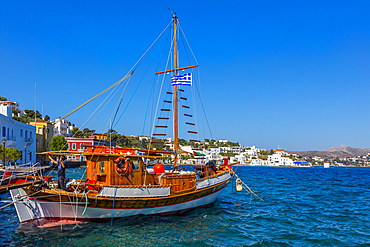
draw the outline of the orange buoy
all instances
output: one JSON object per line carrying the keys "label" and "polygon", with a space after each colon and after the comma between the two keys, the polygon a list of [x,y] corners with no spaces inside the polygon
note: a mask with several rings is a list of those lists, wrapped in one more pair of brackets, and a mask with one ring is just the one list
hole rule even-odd
{"label": "orange buoy", "polygon": [[163,164],[158,164],[154,165],[153,169],[155,173],[163,173],[165,172],[165,168]]}

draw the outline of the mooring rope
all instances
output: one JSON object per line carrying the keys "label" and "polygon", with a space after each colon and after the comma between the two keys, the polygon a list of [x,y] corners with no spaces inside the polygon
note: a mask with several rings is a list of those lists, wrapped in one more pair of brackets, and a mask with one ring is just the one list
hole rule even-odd
{"label": "mooring rope", "polygon": [[20,201],[26,198],[34,195],[40,192],[42,190],[38,191],[28,196],[28,195],[23,196],[16,200],[12,202],[1,207],[0,206],[0,210],[8,206],[10,206],[18,202],[19,201]]}
{"label": "mooring rope", "polygon": [[84,191],[83,194],[85,197],[85,206],[83,211],[81,215],[83,216],[85,213],[87,209],[88,201],[88,197],[86,193]]}
{"label": "mooring rope", "polygon": [[236,173],[234,173],[235,177],[237,178],[236,181],[237,184],[242,184],[244,189],[252,196],[256,199],[263,201],[265,201],[260,197],[246,184],[242,181]]}
{"label": "mooring rope", "polygon": [[59,197],[60,209],[60,220],[61,224],[60,227],[61,225],[61,230],[63,230],[62,215],[62,206],[61,195],[62,194],[58,193]]}
{"label": "mooring rope", "polygon": [[114,199],[112,205],[112,210],[111,221],[111,225],[110,223],[111,227],[113,225],[114,211],[115,201],[116,199],[117,185],[114,185],[115,190],[114,193]]}

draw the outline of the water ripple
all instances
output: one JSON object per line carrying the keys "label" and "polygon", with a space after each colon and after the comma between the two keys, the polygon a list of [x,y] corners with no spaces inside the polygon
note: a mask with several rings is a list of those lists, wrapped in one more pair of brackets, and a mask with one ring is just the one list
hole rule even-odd
{"label": "water ripple", "polygon": [[[39,228],[30,223],[19,225],[14,207],[7,207],[0,211],[0,245],[13,246],[164,246],[370,246],[370,232],[367,225],[370,220],[370,168],[332,168],[328,169],[308,168],[239,167],[238,176],[255,190],[266,201],[258,201],[253,199],[246,193],[236,193],[233,186],[228,186],[219,199],[210,207],[196,209],[180,216],[152,217],[138,216],[117,220],[110,227],[110,222],[82,224],[48,228]],[[81,170],[75,169],[71,174],[78,179]],[[0,206],[5,205],[7,200],[2,199]],[[6,193],[2,198],[10,197]]]}

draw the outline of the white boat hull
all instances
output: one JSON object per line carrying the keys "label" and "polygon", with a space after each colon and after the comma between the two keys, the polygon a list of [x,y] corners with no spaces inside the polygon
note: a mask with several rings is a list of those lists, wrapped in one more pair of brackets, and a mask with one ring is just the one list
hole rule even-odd
{"label": "white boat hull", "polygon": [[161,215],[181,213],[191,209],[208,205],[214,202],[226,186],[228,181],[216,187],[213,192],[202,197],[180,203],[176,203],[169,205],[140,208],[113,208],[94,207],[90,206],[88,200],[76,202],[71,196],[70,202],[47,201],[28,197],[24,189],[15,189],[10,191],[20,222],[25,222],[37,219],[43,219],[60,220],[64,219],[87,220],[107,220],[113,218],[119,218],[137,215]]}

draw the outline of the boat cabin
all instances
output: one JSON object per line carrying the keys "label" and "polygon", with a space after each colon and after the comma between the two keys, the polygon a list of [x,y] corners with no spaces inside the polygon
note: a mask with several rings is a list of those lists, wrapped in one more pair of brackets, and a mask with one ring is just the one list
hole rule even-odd
{"label": "boat cabin", "polygon": [[[207,176],[212,172],[208,170],[202,166],[196,168],[200,171],[197,173],[193,171],[166,171],[163,164],[145,164],[143,159],[152,158],[163,158],[163,156],[159,156],[159,151],[150,151],[149,155],[138,155],[141,151],[139,150],[115,148],[115,153],[108,153],[101,149],[105,148],[108,149],[108,147],[99,147],[98,153],[93,153],[91,148],[86,155],[87,169],[86,174],[87,184],[90,184],[89,189],[98,191],[104,186],[132,187],[147,186],[153,186],[166,187],[171,186],[171,192],[176,193],[191,190],[195,190],[196,180],[202,177]],[[169,151],[161,151],[162,154]]]}

